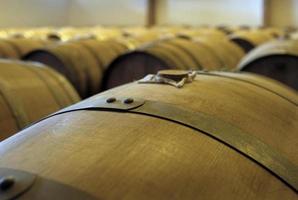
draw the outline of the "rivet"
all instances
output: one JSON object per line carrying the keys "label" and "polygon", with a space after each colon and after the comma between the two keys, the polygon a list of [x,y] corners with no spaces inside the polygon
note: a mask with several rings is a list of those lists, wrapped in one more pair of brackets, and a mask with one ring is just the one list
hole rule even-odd
{"label": "rivet", "polygon": [[128,98],[124,100],[125,105],[126,104],[130,104],[134,102],[134,99],[130,98]]}
{"label": "rivet", "polygon": [[108,103],[112,103],[116,101],[116,98],[112,97],[109,98],[105,101]]}
{"label": "rivet", "polygon": [[0,191],[5,191],[11,188],[15,183],[15,178],[11,176],[7,176],[0,179]]}

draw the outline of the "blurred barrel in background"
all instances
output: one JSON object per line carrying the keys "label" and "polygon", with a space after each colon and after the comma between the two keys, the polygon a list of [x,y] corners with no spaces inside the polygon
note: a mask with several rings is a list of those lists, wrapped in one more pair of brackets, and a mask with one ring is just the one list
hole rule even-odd
{"label": "blurred barrel in background", "polygon": [[269,43],[264,44],[253,50],[245,57],[243,59],[239,65],[239,69],[243,71],[251,72],[263,75],[277,80],[297,90],[298,90],[298,40],[282,40],[278,41],[274,41]]}
{"label": "blurred barrel in background", "polygon": [[67,77],[77,90],[82,98],[85,98],[99,92],[101,87],[102,77],[107,65],[116,57],[127,49],[125,45],[119,42],[111,40],[102,41],[87,39],[88,40],[83,39],[81,40],[76,40],[67,42],[59,43],[47,47],[42,49],[37,49],[31,52],[24,57],[24,60],[28,60],[37,61],[45,64],[60,72],[62,74]]}
{"label": "blurred barrel in background", "polygon": [[198,69],[205,70],[226,69],[226,65],[222,59],[222,58],[217,55],[216,51],[213,51],[212,45],[205,44],[204,42],[196,41],[178,37],[171,37],[164,39],[158,40],[144,45],[135,50],[122,55],[116,58],[109,66],[105,74],[103,84],[103,90],[107,89],[139,79],[149,73],[155,73],[160,70],[165,69],[200,70]]}
{"label": "blurred barrel in background", "polygon": [[50,45],[51,43],[51,41],[49,41],[37,39],[31,38],[33,39],[25,38],[11,38],[7,39],[1,39],[0,42],[0,58],[7,58],[16,59],[20,59],[25,55],[31,51],[38,48],[42,48],[43,46]]}
{"label": "blurred barrel in background", "polygon": [[256,47],[271,40],[273,40],[277,37],[272,32],[263,30],[250,30],[248,31],[240,31],[236,32],[230,36],[230,40],[232,41],[241,47],[246,53],[250,51]]}
{"label": "blurred barrel in background", "polygon": [[227,70],[231,70],[231,71],[235,70],[239,62],[245,54],[245,53],[242,48],[241,48],[237,45],[226,38],[219,39],[206,37],[195,37],[197,38],[192,39],[200,45],[205,45],[211,49],[216,55],[220,60],[222,68]]}
{"label": "blurred barrel in background", "polygon": [[47,115],[63,108],[79,101],[78,95],[68,81],[62,76],[53,70],[46,66],[36,63],[13,61],[9,61],[0,59],[0,137],[0,141],[10,136],[33,122],[38,120]]}

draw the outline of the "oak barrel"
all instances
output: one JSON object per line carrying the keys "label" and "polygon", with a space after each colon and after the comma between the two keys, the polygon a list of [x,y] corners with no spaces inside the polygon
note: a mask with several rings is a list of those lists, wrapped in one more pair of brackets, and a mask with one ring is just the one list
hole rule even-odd
{"label": "oak barrel", "polygon": [[260,46],[252,51],[243,58],[239,65],[240,70],[259,74],[270,77],[277,80],[282,82],[287,85],[297,90],[298,90],[298,40],[281,40],[279,41],[274,41]]}
{"label": "oak barrel", "polygon": [[239,46],[227,39],[218,39],[206,37],[197,37],[193,39],[196,43],[202,44],[200,45],[205,45],[211,49],[218,58],[220,61],[222,68],[229,70],[235,70],[238,64],[242,57],[244,57],[245,53],[242,48],[239,47]]}
{"label": "oak barrel", "polygon": [[16,61],[9,61],[0,59],[0,64],[0,137],[0,141],[9,136],[33,122],[42,118],[49,114],[79,101],[78,95],[66,79],[56,72],[46,66],[36,63],[27,63]]}
{"label": "oak barrel", "polygon": [[112,60],[124,51],[126,47],[121,46],[117,43],[113,43],[108,41],[86,40],[79,40],[75,41],[72,41],[61,43],[54,45],[41,49],[37,49],[31,52],[24,56],[24,60],[28,60],[37,61],[45,64],[49,66],[58,71],[67,77],[77,90],[82,98],[85,98],[98,93],[101,88],[102,77],[106,67]]}
{"label": "oak barrel", "polygon": [[109,89],[119,85],[139,79],[149,73],[155,73],[159,70],[166,69],[172,69],[195,70],[201,69],[210,70],[225,68],[224,67],[219,58],[209,47],[201,43],[192,41],[192,40],[180,38],[167,38],[145,44],[135,50],[119,56],[109,65],[103,80],[103,90]]}
{"label": "oak barrel", "polygon": [[0,58],[8,58],[13,59],[17,59],[21,56],[19,54],[11,44],[5,40],[1,39],[0,40]]}
{"label": "oak barrel", "polygon": [[[102,93],[69,108],[63,112],[48,118],[24,130],[0,144],[0,167],[21,170],[36,174],[41,178],[54,181],[93,195],[97,199],[105,200],[132,199],[172,199],[227,199],[260,200],[297,199],[297,183],[298,155],[297,144],[298,114],[297,110],[298,96],[286,87],[268,79],[253,75],[210,72],[212,73],[201,73],[190,83],[179,89],[169,85],[131,83]],[[232,136],[234,147],[214,137],[210,137],[212,133],[223,134],[227,137]],[[249,159],[250,155],[259,155],[258,159]],[[276,173],[274,168],[282,170]]]}
{"label": "oak barrel", "polygon": [[271,32],[259,30],[254,30],[250,31],[242,31],[236,32],[232,35],[230,36],[230,40],[241,47],[246,53],[250,51],[256,47],[271,40],[273,40],[276,38],[272,34]]}
{"label": "oak barrel", "polygon": [[[21,38],[9,38],[7,39],[0,40],[0,46],[2,49],[0,51],[5,51],[7,52],[3,58],[15,58],[20,59],[26,54],[35,49],[44,47],[45,46],[49,45],[53,42],[39,39]],[[5,46],[1,45],[2,44],[4,44],[5,42]]]}

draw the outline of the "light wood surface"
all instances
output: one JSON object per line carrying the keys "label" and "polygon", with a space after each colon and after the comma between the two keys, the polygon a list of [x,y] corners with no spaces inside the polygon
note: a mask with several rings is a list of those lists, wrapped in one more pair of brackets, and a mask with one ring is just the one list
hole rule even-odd
{"label": "light wood surface", "polygon": [[107,66],[113,59],[126,50],[126,47],[115,41],[101,41],[90,39],[83,39],[81,40],[75,40],[45,47],[41,49],[36,49],[25,56],[25,60],[31,60],[43,63],[55,69],[67,77],[77,90],[82,98],[85,98],[100,92],[103,75]]}
{"label": "light wood surface", "polygon": [[[297,194],[274,176],[252,161],[221,143],[199,132],[172,122],[147,116],[125,113],[118,113],[95,111],[78,111],[52,117],[26,129],[0,144],[0,167],[5,167],[26,170],[57,181],[74,186],[92,194],[103,200],[134,199],[188,199],[226,199],[261,200],[298,199]],[[90,98],[95,101],[99,98],[116,97],[122,96],[152,100],[173,104],[193,111],[205,113],[233,125],[254,136],[272,147],[298,166],[297,138],[298,122],[298,107],[272,92],[252,84],[238,80],[206,75],[199,75],[194,82],[187,84],[180,89],[167,85],[145,84],[131,83],[100,94]],[[267,86],[274,88],[275,83],[266,82]]]}
{"label": "light wood surface", "polygon": [[13,61],[0,60],[0,125],[0,141],[9,136],[33,122],[40,119],[45,116],[56,111],[79,101],[79,97],[73,88],[66,79],[56,72],[43,65],[35,63],[28,63]]}

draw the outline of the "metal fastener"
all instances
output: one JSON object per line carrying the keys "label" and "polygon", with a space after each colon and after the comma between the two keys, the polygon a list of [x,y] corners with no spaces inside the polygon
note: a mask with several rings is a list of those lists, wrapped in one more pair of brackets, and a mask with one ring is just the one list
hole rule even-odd
{"label": "metal fastener", "polygon": [[5,191],[11,188],[15,183],[15,178],[11,176],[7,176],[0,179],[0,191]]}
{"label": "metal fastener", "polygon": [[134,102],[134,99],[130,98],[128,98],[123,101],[125,104],[130,104]]}
{"label": "metal fastener", "polygon": [[108,103],[112,103],[116,101],[116,98],[112,97],[109,98],[105,101]]}

